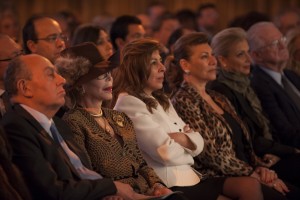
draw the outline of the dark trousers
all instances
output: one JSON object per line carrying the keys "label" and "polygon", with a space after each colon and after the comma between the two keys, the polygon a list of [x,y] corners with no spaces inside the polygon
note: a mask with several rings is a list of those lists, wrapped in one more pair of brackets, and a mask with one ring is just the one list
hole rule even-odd
{"label": "dark trousers", "polygon": [[300,154],[295,154],[291,155],[282,157],[280,161],[271,167],[272,170],[276,171],[276,172],[278,175],[278,177],[285,181],[286,181],[300,188]]}
{"label": "dark trousers", "polygon": [[285,182],[287,186],[290,190],[291,191],[287,193],[286,196],[284,196],[280,193],[274,189],[264,185],[262,185],[262,190],[264,197],[265,200],[300,200],[300,191],[297,187]]}

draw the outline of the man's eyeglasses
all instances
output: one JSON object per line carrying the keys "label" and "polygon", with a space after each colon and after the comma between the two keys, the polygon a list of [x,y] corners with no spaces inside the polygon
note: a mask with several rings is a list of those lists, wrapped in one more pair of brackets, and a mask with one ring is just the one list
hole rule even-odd
{"label": "man's eyeglasses", "polygon": [[24,51],[22,50],[19,51],[14,53],[13,54],[10,58],[2,59],[0,59],[0,62],[3,62],[8,61],[6,62],[10,61],[15,58],[19,56],[24,54]]}
{"label": "man's eyeglasses", "polygon": [[99,80],[108,79],[106,78],[111,77],[111,71],[107,72],[106,73],[99,76],[96,78]]}
{"label": "man's eyeglasses", "polygon": [[53,34],[55,35],[50,35],[45,38],[39,38],[35,40],[42,40],[46,41],[50,43],[54,43],[57,42],[58,38],[59,39],[65,42],[68,41],[68,37],[66,35],[62,34]]}
{"label": "man's eyeglasses", "polygon": [[280,44],[281,45],[286,45],[287,38],[283,36],[284,37],[278,38],[280,39],[275,40],[268,44],[262,47],[261,47],[257,49],[261,49],[269,47],[274,48],[278,48]]}

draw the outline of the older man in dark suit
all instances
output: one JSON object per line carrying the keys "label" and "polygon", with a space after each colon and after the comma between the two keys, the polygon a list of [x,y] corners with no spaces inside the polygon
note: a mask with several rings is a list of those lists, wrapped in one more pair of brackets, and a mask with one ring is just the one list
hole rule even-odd
{"label": "older man in dark suit", "polygon": [[288,59],[289,55],[286,45],[286,39],[273,23],[267,22],[261,22],[252,26],[247,33],[247,38],[249,43],[251,56],[255,64],[251,83],[261,102],[264,110],[269,117],[273,127],[275,128],[276,133],[275,138],[279,139],[281,143],[295,147],[300,148],[300,77],[291,71],[286,70],[284,69],[285,63]]}
{"label": "older man in dark suit", "polygon": [[56,69],[49,60],[41,56],[32,53],[31,55],[21,56],[11,61],[5,75],[4,84],[7,92],[14,104],[12,108],[3,118],[2,124],[7,134],[13,148],[13,161],[20,169],[32,195],[33,199],[70,199],[74,200],[100,199],[105,198],[110,199],[110,195],[114,195],[114,199],[136,199],[146,197],[135,193],[129,185],[118,182],[114,182],[110,179],[105,178],[90,169],[91,167],[90,161],[84,156],[81,149],[73,142],[71,132],[64,122],[54,116],[57,111],[65,102],[64,78],[57,74]]}

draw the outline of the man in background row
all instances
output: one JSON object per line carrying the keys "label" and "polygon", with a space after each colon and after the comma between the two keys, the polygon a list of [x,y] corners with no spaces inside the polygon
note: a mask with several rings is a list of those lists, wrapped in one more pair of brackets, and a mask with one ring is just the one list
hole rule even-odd
{"label": "man in background row", "polygon": [[28,19],[23,29],[23,43],[25,54],[29,54],[33,53],[38,54],[48,59],[53,63],[59,56],[61,51],[65,49],[65,44],[68,39],[66,35],[62,34],[61,28],[58,22],[51,18],[43,16],[37,15]]}

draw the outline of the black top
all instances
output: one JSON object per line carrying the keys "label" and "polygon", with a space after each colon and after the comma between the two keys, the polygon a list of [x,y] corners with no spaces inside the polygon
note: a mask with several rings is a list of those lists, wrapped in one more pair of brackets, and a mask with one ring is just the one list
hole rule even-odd
{"label": "black top", "polygon": [[232,139],[234,146],[234,148],[237,158],[246,162],[246,163],[250,163],[250,161],[247,157],[245,153],[245,149],[243,140],[244,140],[243,136],[243,132],[241,127],[238,123],[230,114],[225,111],[224,110],[224,114],[222,115],[232,130],[233,136],[232,134]]}

